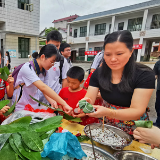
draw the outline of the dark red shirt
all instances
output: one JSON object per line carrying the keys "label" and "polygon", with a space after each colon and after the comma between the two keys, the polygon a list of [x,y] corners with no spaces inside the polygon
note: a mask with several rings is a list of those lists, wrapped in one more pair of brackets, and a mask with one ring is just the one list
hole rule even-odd
{"label": "dark red shirt", "polygon": [[69,87],[64,87],[66,88],[62,88],[59,94],[59,95],[69,106],[73,108],[73,111],[75,109],[78,102],[80,100],[85,97],[87,91],[83,89],[79,90],[81,91],[74,92],[70,92],[68,88]]}

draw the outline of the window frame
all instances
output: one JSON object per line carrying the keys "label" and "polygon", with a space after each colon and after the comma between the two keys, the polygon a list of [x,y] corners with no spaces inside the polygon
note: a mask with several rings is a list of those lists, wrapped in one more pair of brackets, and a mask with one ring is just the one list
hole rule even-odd
{"label": "window frame", "polygon": [[129,32],[136,31],[141,31],[142,27],[142,25],[143,17],[138,17],[136,18],[128,19],[128,23],[127,30],[131,31]]}
{"label": "window frame", "polygon": [[79,56],[85,56],[85,48],[79,48]]}
{"label": "window frame", "polygon": [[[77,38],[78,29],[74,29],[74,36],[73,34],[74,38]],[[76,31],[76,32],[75,33],[75,31]]]}
{"label": "window frame", "polygon": [[96,24],[95,27],[95,34],[93,35],[104,35],[106,31],[106,23],[102,23],[100,24]]}
{"label": "window frame", "polygon": [[160,14],[154,14],[152,17],[152,19],[150,29],[156,29],[160,28]]}
{"label": "window frame", "polygon": [[80,27],[80,37],[86,37],[87,35],[87,26],[82,26],[84,27]]}
{"label": "window frame", "polygon": [[[124,30],[119,28],[123,26],[123,29],[124,27],[124,22],[120,22],[119,24],[118,22],[118,31]],[[121,24],[122,26],[120,26]]]}
{"label": "window frame", "polygon": [[[30,4],[30,0],[18,0],[18,8],[23,10],[27,10],[28,12],[29,7],[30,6],[26,5],[26,9],[25,7],[25,3],[26,4]],[[23,4],[23,8],[22,6]],[[22,2],[23,1],[25,2]]]}
{"label": "window frame", "polygon": [[19,58],[28,58],[30,45],[30,38],[28,38],[18,37],[18,53],[20,54]]}

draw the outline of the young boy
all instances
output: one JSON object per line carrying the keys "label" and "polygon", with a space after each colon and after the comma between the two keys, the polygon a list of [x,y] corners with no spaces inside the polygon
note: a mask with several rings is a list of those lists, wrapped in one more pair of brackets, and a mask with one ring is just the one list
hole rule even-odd
{"label": "young boy", "polygon": [[[83,89],[80,85],[84,82],[84,71],[81,67],[75,66],[74,66],[70,68],[67,73],[67,79],[69,87],[62,88],[62,89],[59,94],[60,97],[65,100],[68,105],[73,108],[74,114],[76,114],[76,106],[79,100],[81,100],[85,95],[87,91]],[[98,119],[93,117],[89,117],[84,114],[86,113],[81,113],[76,116],[77,117],[81,118],[82,122],[81,123],[82,125],[86,125],[91,123],[98,122]]]}

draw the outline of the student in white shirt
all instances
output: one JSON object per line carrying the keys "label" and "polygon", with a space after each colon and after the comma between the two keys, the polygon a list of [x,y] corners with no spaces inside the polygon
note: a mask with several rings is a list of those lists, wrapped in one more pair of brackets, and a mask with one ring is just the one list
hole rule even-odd
{"label": "student in white shirt", "polygon": [[[68,86],[67,77],[67,72],[69,69],[67,60],[64,57],[63,67],[62,65],[62,70],[60,73],[60,62],[56,62],[55,65],[50,68],[48,72],[49,74],[49,87],[51,87],[58,95],[60,91],[63,88]],[[47,40],[46,44],[54,44],[59,50],[60,46],[62,40],[62,36],[60,32],[58,31],[53,31],[49,32],[47,36]],[[61,74],[62,82],[60,82],[60,81],[60,76]]]}
{"label": "student in white shirt", "polygon": [[69,58],[71,55],[71,47],[68,43],[64,42],[65,43],[61,43],[59,50],[63,57],[67,60],[69,68],[72,67],[72,64],[70,59]]}
{"label": "student in white shirt", "polygon": [[[33,64],[34,62],[34,69],[32,66],[29,62],[27,62],[23,65],[19,71],[15,84],[15,89],[13,94],[12,103],[19,99],[18,103],[17,101],[16,107],[16,111],[25,109],[25,105],[30,104],[34,109],[38,108],[38,103],[31,99],[29,95],[30,95],[36,98],[35,95],[39,95],[35,93],[37,93],[38,89],[42,92],[52,106],[57,107],[57,105],[55,105],[55,101],[61,104],[63,104],[63,107],[68,114],[72,114],[72,108],[62,99],[49,87],[48,86],[48,71],[54,64],[59,57],[59,54],[57,49],[54,45],[50,44],[45,46],[41,49],[37,59],[34,59]],[[22,94],[20,99],[19,100],[21,88],[22,87],[19,87],[20,84],[23,85],[23,89]]]}

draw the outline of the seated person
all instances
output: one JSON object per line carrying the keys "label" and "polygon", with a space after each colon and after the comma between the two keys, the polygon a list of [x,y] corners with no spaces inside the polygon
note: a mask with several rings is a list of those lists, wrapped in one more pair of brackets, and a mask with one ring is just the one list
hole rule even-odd
{"label": "seated person", "polygon": [[[76,106],[79,100],[81,100],[86,94],[86,90],[85,90],[80,86],[84,81],[84,71],[81,67],[75,66],[69,69],[67,73],[67,79],[69,87],[62,88],[62,89],[59,94],[59,95],[69,106],[73,108],[74,113],[76,116],[77,117],[81,118],[82,120],[81,124],[84,125],[90,124],[91,123],[98,122],[98,119],[93,117],[89,117],[84,114],[86,113],[81,113],[77,115]],[[59,108],[63,109],[63,108],[59,106]]]}

